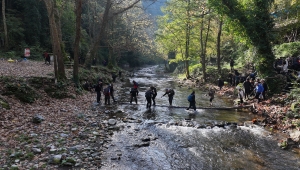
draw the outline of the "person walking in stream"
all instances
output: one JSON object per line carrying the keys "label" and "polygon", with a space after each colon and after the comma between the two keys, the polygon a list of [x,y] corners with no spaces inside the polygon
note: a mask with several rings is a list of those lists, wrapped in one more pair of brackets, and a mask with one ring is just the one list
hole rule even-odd
{"label": "person walking in stream", "polygon": [[210,106],[214,105],[213,104],[212,102],[214,98],[215,91],[212,89],[210,89],[208,95],[210,97],[209,102],[210,100]]}
{"label": "person walking in stream", "polygon": [[133,98],[134,100],[137,105],[137,89],[133,88],[131,88],[130,93],[130,104],[132,104]]}
{"label": "person walking in stream", "polygon": [[99,80],[97,85],[95,85],[95,91],[97,94],[97,95],[96,99],[98,104],[100,103],[101,99],[101,94],[103,86],[101,80],[100,82]]}
{"label": "person walking in stream", "polygon": [[139,84],[135,81],[133,79],[133,88],[136,89],[136,93],[138,96],[139,91],[138,90]]}
{"label": "person walking in stream", "polygon": [[117,102],[116,101],[114,97],[114,89],[113,84],[110,84],[110,95],[113,100],[113,102]]}
{"label": "person walking in stream", "polygon": [[149,87],[151,88],[153,94],[152,97],[153,105],[156,105],[155,99],[157,95],[157,91],[155,87],[153,86]]}
{"label": "person walking in stream", "polygon": [[151,102],[153,94],[153,93],[150,87],[145,93],[145,95],[147,103],[146,108],[151,108],[151,104],[152,100]]}
{"label": "person walking in stream", "polygon": [[187,97],[189,98],[187,98],[189,102],[189,107],[185,110],[189,110],[190,108],[194,109],[195,112],[196,110],[196,106],[195,95],[195,91],[194,91]]}
{"label": "person walking in stream", "polygon": [[109,84],[103,91],[103,92],[105,99],[105,105],[110,105],[110,88],[111,88]]}
{"label": "person walking in stream", "polygon": [[169,105],[172,106],[173,96],[174,98],[175,92],[173,89],[166,89],[165,92],[165,94],[160,97],[162,97],[166,95],[168,95]]}

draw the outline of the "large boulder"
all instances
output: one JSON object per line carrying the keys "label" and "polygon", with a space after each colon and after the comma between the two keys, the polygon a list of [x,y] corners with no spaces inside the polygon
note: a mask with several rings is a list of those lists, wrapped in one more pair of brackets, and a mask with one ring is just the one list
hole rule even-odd
{"label": "large boulder", "polygon": [[290,137],[293,141],[298,142],[300,141],[300,131],[296,130],[293,130],[289,131],[289,133]]}

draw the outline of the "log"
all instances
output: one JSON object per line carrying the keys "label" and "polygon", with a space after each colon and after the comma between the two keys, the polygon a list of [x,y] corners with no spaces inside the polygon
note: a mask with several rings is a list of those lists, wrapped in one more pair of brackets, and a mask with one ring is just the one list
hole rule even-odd
{"label": "log", "polygon": [[[241,106],[225,107],[213,107],[215,106],[206,107],[196,106],[196,109],[204,109],[219,110],[228,110],[241,109],[250,108],[254,106],[252,105],[243,105],[245,106]],[[177,106],[161,105],[153,105],[150,107],[163,107],[178,108],[187,108],[187,106]],[[121,102],[123,103],[119,103],[117,104],[124,105],[141,105],[141,104],[137,104],[133,103],[134,104],[127,103]],[[143,105],[147,105],[145,104],[143,104]]]}

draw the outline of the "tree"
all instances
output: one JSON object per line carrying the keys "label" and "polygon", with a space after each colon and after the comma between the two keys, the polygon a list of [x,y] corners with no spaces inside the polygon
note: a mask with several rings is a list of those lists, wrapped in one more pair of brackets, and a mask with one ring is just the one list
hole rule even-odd
{"label": "tree", "polygon": [[169,61],[172,62],[178,62],[183,61],[184,65],[184,70],[187,78],[191,77],[189,68],[190,64],[199,54],[198,45],[200,40],[195,40],[199,37],[199,33],[197,29],[199,25],[199,22],[195,14],[199,13],[199,6],[196,4],[200,1],[182,0],[171,0],[173,1],[168,1],[167,5],[163,9],[164,16],[158,18],[158,23],[159,29],[156,34],[157,35],[156,40],[165,56],[171,52],[176,52],[176,58]]}
{"label": "tree", "polygon": [[6,22],[6,17],[5,8],[6,10],[5,5],[5,0],[2,0],[2,11],[3,23],[4,29],[5,43],[5,47],[7,50],[8,46],[8,34]]}
{"label": "tree", "polygon": [[62,45],[62,40],[60,39],[61,35],[59,34],[61,34],[59,22],[59,15],[55,12],[58,12],[56,8],[55,9],[56,3],[56,2],[52,0],[44,0],[44,2],[46,6],[47,11],[49,20],[50,30],[51,37],[53,50],[54,56],[54,62],[55,78],[59,80],[62,80],[66,78],[65,73],[63,56],[62,51],[63,43]]}
{"label": "tree", "polygon": [[256,0],[248,1],[226,0],[221,1],[217,0],[209,0],[210,4],[215,10],[217,12],[223,16],[226,15],[231,19],[233,25],[235,25],[236,31],[240,31],[240,35],[246,35],[251,44],[256,47],[258,55],[256,61],[255,59],[258,72],[263,76],[272,75],[273,73],[273,63],[275,58],[272,52],[272,48],[271,43],[273,40],[272,30],[274,25],[269,13],[273,0]]}
{"label": "tree", "polygon": [[112,0],[107,0],[106,3],[104,12],[100,15],[102,16],[101,21],[100,27],[98,32],[99,32],[95,37],[95,38],[92,42],[86,56],[86,61],[85,65],[88,69],[91,65],[91,59],[95,54],[99,47],[99,45],[101,42],[102,41],[104,42],[106,37],[105,35],[107,26],[109,21],[113,19],[116,16],[130,9],[140,2],[140,0],[136,0],[132,2],[130,2],[129,6],[126,2],[126,1],[119,4],[122,4],[127,5],[126,7],[115,10],[112,10],[112,8],[114,4]]}
{"label": "tree", "polygon": [[73,78],[76,85],[78,85],[79,81],[78,71],[79,61],[79,46],[81,30],[81,23],[82,5],[82,0],[76,0],[76,11],[75,9],[76,17],[76,36],[74,44],[74,61],[73,74]]}
{"label": "tree", "polygon": [[221,43],[222,27],[223,23],[222,18],[219,22],[219,27],[217,37],[217,61],[218,73],[221,74],[221,49],[220,51],[221,47]]}

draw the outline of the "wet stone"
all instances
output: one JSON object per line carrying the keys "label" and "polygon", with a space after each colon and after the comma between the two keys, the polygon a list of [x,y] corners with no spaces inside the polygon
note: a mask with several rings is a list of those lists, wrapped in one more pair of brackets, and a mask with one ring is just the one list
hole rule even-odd
{"label": "wet stone", "polygon": [[55,155],[50,159],[50,163],[53,164],[60,164],[61,158],[62,160],[62,155]]}
{"label": "wet stone", "polygon": [[41,149],[37,148],[32,148],[32,152],[36,154],[37,154],[41,153]]}
{"label": "wet stone", "polygon": [[146,142],[150,141],[150,137],[148,137],[140,139],[144,142]]}
{"label": "wet stone", "polygon": [[144,142],[142,143],[133,145],[136,147],[146,147],[150,146],[150,142]]}
{"label": "wet stone", "polygon": [[40,115],[34,115],[33,119],[32,120],[33,123],[40,123],[46,119],[42,118],[44,117]]}

